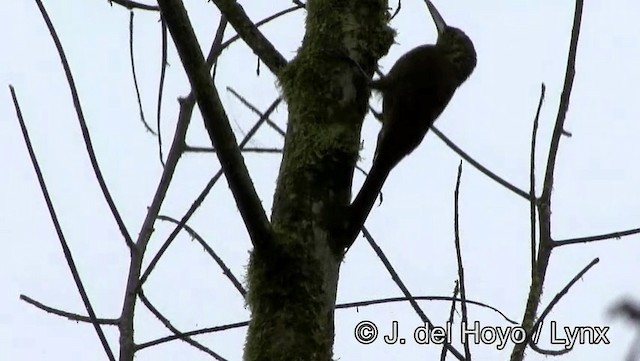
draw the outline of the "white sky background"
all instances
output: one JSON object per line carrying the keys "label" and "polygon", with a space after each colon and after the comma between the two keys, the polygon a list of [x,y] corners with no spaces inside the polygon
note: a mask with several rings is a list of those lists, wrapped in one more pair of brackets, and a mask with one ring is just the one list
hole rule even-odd
{"label": "white sky background", "polygon": [[[0,101],[0,152],[5,171],[0,173],[0,236],[5,247],[0,256],[0,360],[95,360],[106,359],[92,326],[49,315],[19,300],[22,293],[53,307],[85,314],[41,195],[11,103],[8,84],[14,85],[42,168],[66,236],[94,306],[101,317],[119,316],[128,266],[128,252],[98,188],[88,160],[59,58],[34,1],[15,1],[2,5],[0,81],[5,90]],[[435,3],[449,24],[463,28],[474,41],[478,55],[478,67],[437,122],[438,127],[477,160],[522,189],[528,189],[530,133],[542,81],[548,86],[540,123],[537,178],[540,182],[564,76],[574,3],[548,0],[521,4],[509,1],[439,1]],[[590,1],[585,4],[573,92],[565,128],[574,135],[561,141],[553,198],[552,235],[557,239],[586,236],[640,227],[640,173],[636,169],[640,83],[637,0],[612,3]],[[132,236],[136,236],[161,174],[156,141],[140,124],[128,53],[128,11],[103,1],[45,1],[70,61],[100,166]],[[393,171],[384,188],[384,203],[373,210],[366,224],[414,295],[450,295],[457,275],[453,238],[453,193],[459,157],[431,133],[419,148]],[[498,307],[510,317],[520,321],[529,285],[529,204],[463,163],[460,218],[468,297]],[[561,326],[609,325],[610,345],[579,345],[562,360],[622,360],[636,332],[628,323],[608,318],[605,311],[624,295],[640,299],[638,287],[639,235],[618,240],[559,248],[552,254],[541,310],[576,273],[597,256],[601,260],[560,302],[549,317]],[[247,320],[248,313],[239,294],[198,245],[182,233],[164,257],[144,289],[154,304],[182,331]],[[385,334],[396,319],[405,335],[421,323],[407,302],[336,311],[336,359],[432,359],[441,352],[438,346],[359,344],[353,338],[353,327],[363,319],[378,323]],[[230,85],[264,111],[278,94],[266,65],[256,77],[256,56],[239,41],[219,61],[216,83],[238,139],[258,120],[224,88]],[[240,278],[244,275],[250,242],[227,186],[221,180],[190,222]],[[360,237],[342,265],[338,302],[402,296],[366,241]],[[160,64],[160,27],[157,13],[136,11],[135,24],[136,63],[146,118],[154,124]],[[182,157],[161,213],[180,218],[219,165],[213,154],[187,154]],[[435,30],[423,2],[406,0],[392,24],[398,31],[397,43],[380,63],[386,72],[402,53],[419,44],[435,41]],[[171,42],[163,112],[165,155],[170,143],[178,108],[176,98],[188,94],[188,82]],[[303,35],[304,12],[299,11],[262,28],[286,58],[292,59]],[[247,154],[245,159],[265,208],[270,211],[280,156]],[[219,17],[214,5],[204,1],[191,1],[188,8],[203,48],[208,51]],[[245,328],[196,338],[229,360],[241,360]],[[209,356],[179,341],[138,352],[137,360],[205,360]],[[139,302],[136,324],[137,343],[170,334]],[[248,13],[256,21],[291,5],[288,1],[243,2]],[[379,124],[368,116],[363,131],[363,167],[369,168]],[[507,326],[494,312],[470,305],[470,318],[488,326]],[[507,359],[512,347],[501,350],[482,344],[471,348],[476,359]],[[189,145],[209,145],[197,108],[188,135]],[[421,302],[422,307],[437,324],[446,321],[449,302]],[[279,147],[283,141],[279,136],[265,125],[250,146]],[[146,262],[174,227],[158,222]],[[285,128],[287,106],[281,105],[272,118]],[[117,330],[105,327],[115,353],[117,349]],[[541,346],[548,346],[549,331],[546,327]],[[529,360],[546,359],[528,350]],[[358,175],[354,193],[364,179]],[[230,25],[225,39],[235,34]],[[379,97],[371,101],[380,110]]]}

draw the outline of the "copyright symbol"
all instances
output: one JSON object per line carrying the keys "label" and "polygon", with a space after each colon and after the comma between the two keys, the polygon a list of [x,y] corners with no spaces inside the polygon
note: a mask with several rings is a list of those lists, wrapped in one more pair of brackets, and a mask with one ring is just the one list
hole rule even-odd
{"label": "copyright symbol", "polygon": [[354,330],[354,335],[357,341],[363,344],[369,344],[375,341],[378,335],[378,330],[376,326],[373,322],[369,321],[362,321],[357,324]]}

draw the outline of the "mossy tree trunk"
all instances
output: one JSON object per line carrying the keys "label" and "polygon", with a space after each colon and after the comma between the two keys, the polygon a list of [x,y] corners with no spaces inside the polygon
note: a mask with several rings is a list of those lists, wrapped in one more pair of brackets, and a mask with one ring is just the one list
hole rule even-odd
{"label": "mossy tree trunk", "polygon": [[351,183],[360,148],[360,130],[367,107],[369,95],[363,75],[346,57],[357,60],[366,71],[371,71],[377,60],[387,52],[393,40],[393,32],[388,26],[387,2],[382,0],[308,0],[307,5],[306,34],[296,57],[277,75],[289,112],[284,152],[275,194],[271,219],[274,236],[272,241],[255,248],[251,255],[248,278],[249,293],[248,301],[252,314],[245,350],[245,360],[331,360],[334,337],[334,311],[340,264],[343,258],[345,240],[341,238],[339,230],[345,226],[347,208],[351,199]]}

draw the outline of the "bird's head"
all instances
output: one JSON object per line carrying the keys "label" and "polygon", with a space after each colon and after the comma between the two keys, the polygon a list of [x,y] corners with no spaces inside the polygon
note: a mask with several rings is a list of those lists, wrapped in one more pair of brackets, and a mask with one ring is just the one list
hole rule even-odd
{"label": "bird's head", "polygon": [[440,49],[454,66],[458,81],[462,84],[472,73],[477,63],[476,52],[473,44],[470,38],[461,30],[452,26],[448,26],[438,11],[430,0],[424,0],[427,6],[437,28],[438,36],[436,47]]}

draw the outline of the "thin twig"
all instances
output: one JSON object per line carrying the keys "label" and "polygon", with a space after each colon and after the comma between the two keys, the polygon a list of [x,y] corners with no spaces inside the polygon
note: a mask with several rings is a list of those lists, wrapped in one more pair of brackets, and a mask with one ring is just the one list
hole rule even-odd
{"label": "thin twig", "polygon": [[[461,308],[462,313],[461,322],[466,325],[468,321],[468,314],[466,298],[464,271],[459,233],[459,195],[462,172],[462,161],[460,161],[457,174],[456,185],[454,195],[454,241],[456,252],[458,271],[458,275],[460,288]],[[471,360],[471,353],[468,340],[468,335],[465,335],[465,338],[463,342],[465,354],[465,359]]]}
{"label": "thin twig", "polygon": [[134,30],[134,14],[133,10],[130,11],[129,32],[129,47],[131,64],[134,86],[136,93],[140,116],[142,122],[147,131],[152,134],[157,136],[157,134],[150,126],[145,119],[141,98],[137,78],[135,66],[134,47],[134,36],[133,38]]}
{"label": "thin twig", "polygon": [[[17,116],[28,152],[35,172],[52,221],[55,229],[66,260],[77,288],[88,314],[105,351],[109,359],[115,361],[114,355],[110,347],[92,306],[85,288],[80,277],[79,273],[57,217],[53,203],[51,199],[40,167],[36,156],[28,133],[14,88],[10,85],[10,90]],[[48,19],[47,13],[40,0],[36,0],[42,14]]]}
{"label": "thin twig", "polygon": [[583,0],[577,0],[576,3],[569,50],[566,67],[565,77],[556,120],[552,136],[549,154],[546,168],[543,191],[541,198],[547,202],[547,206],[550,206],[551,193],[553,187],[555,167],[559,146],[560,140],[562,136],[570,99],[575,73],[575,67],[583,6]]}
{"label": "thin twig", "polygon": [[526,192],[505,180],[475,160],[460,148],[434,126],[429,129],[450,148],[465,160],[482,173],[519,196],[527,200],[531,200],[530,195]]}
{"label": "thin twig", "polygon": [[[533,325],[532,330],[536,330],[541,322],[543,322],[546,317],[552,310],[555,305],[561,300],[563,296],[567,294],[570,288],[579,280],[594,266],[599,262],[599,258],[595,258],[568,282],[554,297],[540,315],[540,316]],[[532,342],[531,337],[528,341]]]}
{"label": "thin twig", "polygon": [[[214,260],[222,270],[225,275],[231,282],[241,295],[244,299],[246,296],[246,291],[241,283],[220,257],[213,249],[196,231],[192,229],[189,225],[185,224],[184,229],[190,234],[192,238],[196,240]],[[181,222],[169,216],[159,215],[157,219],[167,221],[177,224]]]}
{"label": "thin twig", "polygon": [[158,88],[157,112],[156,119],[159,158],[160,162],[164,168],[165,165],[162,148],[161,114],[166,71],[168,64],[167,56],[168,50],[167,27],[161,15],[160,19],[161,27],[161,40],[162,44],[161,53],[161,63],[160,76]]}
{"label": "thin twig", "polygon": [[[265,18],[255,24],[255,26],[259,28],[263,25],[268,23],[284,15],[289,13],[300,9],[304,7],[304,4],[295,4],[297,5],[283,10]],[[235,35],[222,43],[221,47],[217,51],[216,56],[220,54],[223,50],[230,46],[231,44],[240,39],[240,35]]]}
{"label": "thin twig", "polygon": [[135,250],[135,246],[123,220],[111,196],[97,161],[86,122],[83,113],[73,76],[60,40],[48,14],[43,5],[41,0],[35,0],[46,24],[61,60],[71,93],[74,106],[77,116],[85,145],[92,167],[101,190],[104,197],[126,243],[133,253]]}
{"label": "thin twig", "polygon": [[[287,60],[281,55],[270,41],[263,35],[255,24],[250,19],[240,4],[234,0],[212,0],[214,3],[231,24],[238,34],[253,51],[267,66],[273,74],[278,74],[280,69],[287,65]],[[176,10],[176,3],[170,4],[175,0],[159,0],[161,8],[165,7],[161,4],[169,5],[172,9]]]}
{"label": "thin twig", "polygon": [[[450,309],[448,322],[451,326],[452,325],[454,321],[454,317],[456,309],[456,303],[455,299],[458,294],[459,290],[459,281],[457,280],[456,279],[454,287],[453,294],[454,301],[451,302],[451,307]],[[444,361],[446,360],[447,350],[444,346],[441,350],[440,361]]]}
{"label": "thin twig", "polygon": [[238,328],[244,327],[248,326],[248,321],[247,321],[213,327],[205,328],[183,333],[179,335],[173,335],[167,336],[151,341],[143,343],[137,345],[136,350],[140,350],[149,347],[172,341],[180,339],[185,336],[193,336],[223,331]]}
{"label": "thin twig", "polygon": [[623,231],[613,232],[605,234],[584,237],[574,238],[559,240],[555,241],[555,246],[562,246],[579,243],[585,243],[605,240],[616,239],[627,236],[638,234],[640,233],[640,228],[631,229]]}
{"label": "thin twig", "polygon": [[[261,117],[264,115],[258,108],[237,92],[233,88],[229,87],[226,89],[229,91],[245,105],[249,109],[256,114]],[[274,122],[267,118],[267,125],[268,125],[284,138],[286,135],[285,131],[281,128]],[[369,174],[364,169],[357,165],[354,167],[366,177]],[[252,148],[244,148],[245,152]],[[380,192],[380,197],[382,197],[382,192]]]}
{"label": "thin twig", "polygon": [[[67,318],[72,321],[90,323],[94,321],[91,317],[86,316],[57,309],[43,304],[25,295],[20,294],[20,299],[48,313]],[[95,321],[102,325],[119,325],[119,319],[105,318],[96,318]]]}
{"label": "thin twig", "polygon": [[[362,227],[363,234],[391,276],[393,280],[398,286],[403,294],[408,298],[411,305],[424,323],[433,329],[434,325],[422,310],[401,279],[382,250],[377,244],[370,233],[368,231],[366,227]],[[464,356],[449,343],[445,340],[442,345],[459,360],[465,360]]]}
{"label": "thin twig", "polygon": [[[446,296],[412,296],[410,297],[398,297],[378,299],[346,303],[336,305],[335,309],[340,309],[357,308],[367,306],[399,302],[411,302],[412,300],[419,301],[439,301],[462,302],[461,298]],[[519,323],[518,322],[506,316],[503,312],[496,308],[485,303],[467,299],[465,301],[467,304],[474,305],[492,310],[497,313],[508,322],[515,325]]]}
{"label": "thin twig", "polygon": [[530,156],[530,186],[529,193],[531,198],[530,203],[530,225],[531,245],[530,243],[531,251],[531,274],[532,280],[535,275],[535,265],[537,257],[536,252],[536,242],[537,238],[536,227],[536,201],[533,200],[536,198],[535,161],[537,134],[539,123],[539,117],[544,100],[546,87],[544,83],[541,83],[541,91],[537,108],[536,114],[533,121],[531,141]]}
{"label": "thin twig", "polygon": [[401,0],[398,0],[398,4],[393,14],[392,15],[389,20],[393,20],[399,13],[401,9],[402,5]]}
{"label": "thin twig", "polygon": [[180,331],[174,326],[171,323],[168,319],[157,310],[144,294],[142,290],[139,291],[139,296],[144,305],[148,308],[150,312],[154,314],[159,321],[176,336],[181,340],[204,352],[208,354],[217,360],[222,361],[227,361],[227,360],[215,352],[198,342],[190,338]]}
{"label": "thin twig", "polygon": [[[227,86],[226,90],[233,94],[237,99],[258,116],[262,116],[262,114],[259,109],[258,109],[251,103],[245,98],[237,92],[231,87]],[[277,132],[283,137],[287,134],[274,122],[271,119],[267,118],[266,121],[269,126]]]}

